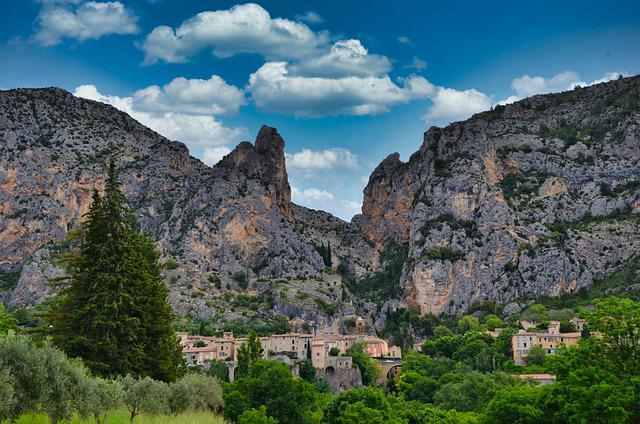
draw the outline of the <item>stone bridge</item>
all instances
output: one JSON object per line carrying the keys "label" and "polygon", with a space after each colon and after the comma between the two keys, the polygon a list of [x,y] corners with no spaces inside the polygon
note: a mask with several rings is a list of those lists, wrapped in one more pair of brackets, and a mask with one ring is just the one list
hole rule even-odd
{"label": "stone bridge", "polygon": [[381,374],[380,378],[383,380],[387,380],[395,377],[399,372],[403,363],[402,359],[376,359],[376,363],[377,362],[381,370]]}

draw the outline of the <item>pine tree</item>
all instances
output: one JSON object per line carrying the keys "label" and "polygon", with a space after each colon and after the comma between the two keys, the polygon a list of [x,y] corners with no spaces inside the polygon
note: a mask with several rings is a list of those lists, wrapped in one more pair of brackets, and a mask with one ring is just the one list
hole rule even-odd
{"label": "pine tree", "polygon": [[236,375],[239,377],[243,377],[248,375],[252,365],[257,361],[261,359],[264,351],[259,338],[255,332],[250,332],[247,337],[247,342],[240,346],[238,350],[238,365],[236,371]]}
{"label": "pine tree", "polygon": [[327,253],[326,266],[331,267],[332,267],[332,254],[330,242],[328,240],[327,245]]}
{"label": "pine tree", "polygon": [[171,326],[173,316],[168,301],[168,292],[162,281],[157,253],[152,243],[136,227],[135,220],[125,206],[125,198],[120,189],[113,161],[110,165],[103,198],[94,190],[92,203],[83,223],[77,250],[66,256],[66,264],[70,273],[68,281],[62,288],[62,300],[52,307],[47,316],[51,324],[51,335],[55,343],[71,356],[81,358],[94,373],[106,377],[121,375],[147,376],[171,382],[178,376],[182,356],[179,342]]}

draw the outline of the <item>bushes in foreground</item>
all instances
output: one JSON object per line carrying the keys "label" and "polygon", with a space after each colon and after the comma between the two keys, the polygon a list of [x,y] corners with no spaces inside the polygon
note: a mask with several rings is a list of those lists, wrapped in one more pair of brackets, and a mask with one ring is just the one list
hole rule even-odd
{"label": "bushes in foreground", "polygon": [[11,334],[0,338],[0,421],[7,419],[14,420],[27,413],[43,413],[53,422],[71,418],[75,413],[82,417],[91,417],[99,424],[108,412],[124,407],[129,411],[131,422],[141,413],[154,414],[203,410],[218,412],[222,406],[222,392],[217,379],[203,375],[188,375],[174,383],[168,384],[147,377],[142,379],[127,376],[112,380],[93,377],[80,361],[70,359],[61,351],[49,343],[38,344],[28,335]]}

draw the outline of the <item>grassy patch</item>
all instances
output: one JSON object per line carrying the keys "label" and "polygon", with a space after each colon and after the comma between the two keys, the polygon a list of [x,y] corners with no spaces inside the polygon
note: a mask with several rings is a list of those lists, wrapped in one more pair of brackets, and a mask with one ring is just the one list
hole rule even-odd
{"label": "grassy patch", "polygon": [[[205,412],[190,412],[176,415],[165,415],[151,416],[143,414],[138,416],[134,419],[134,424],[227,424],[221,416]],[[129,412],[123,409],[112,412],[102,421],[106,424],[129,424]],[[50,424],[51,422],[44,414],[25,414],[16,421],[17,424]],[[63,420],[59,423],[66,424],[92,424],[96,421],[92,419],[83,419],[75,417],[71,420]],[[5,421],[3,424],[9,422]]]}

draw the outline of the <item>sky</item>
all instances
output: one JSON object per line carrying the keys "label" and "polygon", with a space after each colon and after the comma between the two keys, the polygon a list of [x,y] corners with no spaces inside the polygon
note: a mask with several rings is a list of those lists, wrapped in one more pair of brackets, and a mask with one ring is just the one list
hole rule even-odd
{"label": "sky", "polygon": [[626,1],[403,1],[266,1],[257,3],[193,0],[86,1],[82,0],[1,0],[0,11],[0,88],[59,86],[79,96],[111,104],[165,136],[185,143],[193,155],[212,166],[242,140],[253,140],[262,124],[276,127],[284,139],[293,202],[332,213],[346,220],[360,212],[363,188],[376,165],[389,154],[398,151],[404,161],[421,146],[423,132],[434,125],[443,126],[494,106],[540,93],[562,91],[640,72],[640,1]]}

